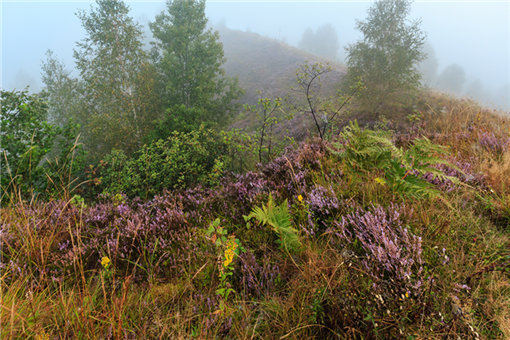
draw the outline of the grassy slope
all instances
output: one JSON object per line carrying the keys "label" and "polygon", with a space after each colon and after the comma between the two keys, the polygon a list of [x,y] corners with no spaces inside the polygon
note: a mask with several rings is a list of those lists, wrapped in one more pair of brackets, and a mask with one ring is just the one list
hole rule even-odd
{"label": "grassy slope", "polygon": [[[70,202],[24,203],[1,208],[2,226],[1,338],[5,339],[25,337],[43,338],[230,338],[234,339],[261,338],[459,338],[508,339],[510,335],[509,223],[510,219],[510,120],[487,111],[473,104],[430,93],[424,100],[421,121],[394,133],[396,143],[406,145],[421,134],[449,148],[447,159],[465,171],[464,175],[456,173],[463,185],[438,183],[442,198],[402,198],[388,186],[377,181],[382,172],[352,171],[323,145],[310,142],[254,172],[228,179],[218,188],[167,193],[146,203],[119,197],[83,208]],[[374,224],[394,216],[382,236],[397,232],[399,226],[407,226],[412,235],[421,237],[420,248],[396,233],[402,260],[412,258],[410,279],[399,278],[399,272],[385,267],[385,261],[367,257],[370,253],[353,238],[342,237],[341,221],[358,210],[376,217]],[[300,252],[290,253],[278,246],[278,236],[269,227],[257,226],[247,227],[243,217],[254,207],[266,203],[270,192],[278,204],[288,199],[292,224],[297,229],[303,246]],[[225,269],[224,262],[227,245],[214,245],[205,231],[217,217],[227,233],[236,237],[245,249]],[[217,292],[218,287],[235,289],[228,297]],[[100,265],[103,255],[112,260],[108,266]],[[231,272],[226,281],[221,279],[221,272]],[[382,210],[376,215],[371,206],[380,206]]]}
{"label": "grassy slope", "polygon": [[[326,62],[328,61],[278,41],[254,33],[238,31],[225,28],[219,28],[220,39],[224,47],[226,61],[225,68],[227,75],[239,78],[239,85],[247,91],[241,102],[249,104],[256,104],[259,90],[262,96],[267,97],[286,96],[291,87],[295,85],[296,75],[296,69],[307,61],[311,63],[316,62]],[[345,73],[345,68],[339,64],[331,63],[333,70],[329,76],[324,79],[324,89],[329,92]],[[324,93],[333,95],[334,92]]]}
{"label": "grassy slope", "polygon": [[[255,105],[259,98],[267,97],[271,98],[284,97],[289,105],[299,105],[303,107],[305,98],[302,93],[290,89],[297,87],[296,78],[296,70],[306,62],[312,64],[318,62],[330,64],[333,70],[321,78],[322,87],[318,93],[323,97],[334,96],[337,86],[345,73],[345,66],[326,60],[270,38],[264,37],[255,33],[245,32],[223,28],[219,28],[220,37],[224,47],[226,61],[225,68],[227,75],[238,78],[239,84],[246,92],[240,102],[244,104]],[[275,134],[282,139],[287,135],[291,135],[299,141],[311,136],[310,132],[315,129],[310,118],[302,112],[289,121],[282,121]],[[232,127],[252,131],[258,127],[253,115],[242,113],[236,118]]]}

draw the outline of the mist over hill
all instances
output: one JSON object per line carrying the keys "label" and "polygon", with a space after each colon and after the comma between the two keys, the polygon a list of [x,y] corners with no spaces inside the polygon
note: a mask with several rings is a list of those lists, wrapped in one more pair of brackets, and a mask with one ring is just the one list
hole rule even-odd
{"label": "mist over hill", "polygon": [[333,95],[335,86],[339,83],[345,73],[345,67],[339,64],[316,56],[289,45],[283,42],[251,32],[245,32],[221,26],[217,28],[220,34],[220,39],[223,44],[226,61],[224,66],[228,76],[237,77],[240,85],[246,92],[241,102],[249,104],[255,104],[258,97],[263,96],[277,97],[292,94],[291,87],[295,86],[297,69],[306,62],[312,63],[317,62],[329,63],[332,67],[332,71],[323,79],[325,94]]}

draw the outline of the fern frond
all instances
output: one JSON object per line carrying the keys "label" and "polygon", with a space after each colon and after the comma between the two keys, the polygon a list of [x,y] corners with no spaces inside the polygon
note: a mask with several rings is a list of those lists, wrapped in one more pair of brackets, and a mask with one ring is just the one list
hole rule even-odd
{"label": "fern frond", "polygon": [[340,135],[344,140],[344,144],[335,144],[335,149],[342,151],[330,150],[341,158],[346,167],[355,173],[363,172],[368,173],[373,171],[384,172],[384,179],[400,194],[415,197],[436,197],[440,195],[440,191],[422,177],[432,174],[433,179],[448,180],[456,184],[460,183],[459,179],[451,176],[447,176],[443,171],[437,168],[438,165],[444,165],[454,169],[460,173],[463,173],[459,168],[440,157],[447,155],[448,148],[433,143],[426,137],[415,139],[408,149],[399,148],[393,143],[391,133],[380,130],[361,129],[356,122],[351,122]]}
{"label": "fern frond", "polygon": [[251,212],[245,219],[248,220],[254,218],[260,223],[264,225],[269,225],[280,238],[279,242],[281,246],[289,251],[298,251],[301,247],[301,243],[299,239],[297,229],[292,227],[292,220],[288,208],[288,203],[286,199],[281,205],[276,206],[271,195],[266,206],[258,207],[254,207]]}

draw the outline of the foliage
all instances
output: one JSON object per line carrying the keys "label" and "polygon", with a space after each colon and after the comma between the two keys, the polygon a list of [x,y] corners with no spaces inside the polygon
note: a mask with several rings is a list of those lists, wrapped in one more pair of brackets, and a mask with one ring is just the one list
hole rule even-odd
{"label": "foliage", "polygon": [[[236,81],[225,77],[222,66],[225,61],[223,54],[223,48],[220,42],[218,33],[207,28],[207,19],[205,15],[205,0],[175,0],[168,1],[166,10],[156,16],[155,22],[150,23],[150,27],[156,40],[155,44],[162,91],[165,101],[165,105],[170,108],[178,107],[182,105],[187,109],[198,109],[198,111],[191,110],[187,114],[207,113],[206,120],[221,125],[229,119],[234,112],[235,106],[232,102],[241,94]],[[191,120],[197,121],[202,117],[192,117]]]}
{"label": "foliage", "polygon": [[338,143],[334,144],[339,151],[333,151],[339,156],[350,171],[366,175],[372,172],[381,173],[384,179],[378,179],[382,185],[388,184],[393,190],[401,195],[413,197],[436,197],[440,193],[428,181],[422,178],[426,175],[443,180],[448,180],[454,183],[460,183],[456,177],[448,176],[435,166],[443,164],[453,168],[457,167],[439,157],[446,154],[446,148],[432,143],[426,137],[415,139],[408,149],[395,146],[391,139],[391,135],[388,131],[379,130],[361,129],[356,121],[345,128],[341,135],[344,140],[344,144]]}
{"label": "foliage", "polygon": [[352,86],[360,78],[366,88],[360,99],[368,110],[377,110],[382,104],[387,103],[393,104],[392,100],[396,100],[418,88],[420,81],[420,75],[417,69],[417,65],[424,57],[421,50],[425,37],[421,30],[419,21],[408,22],[406,18],[410,11],[410,0],[378,0],[368,11],[367,21],[357,21],[357,27],[363,35],[363,39],[347,47],[348,62],[347,84]]}
{"label": "foliage", "polygon": [[267,205],[259,207],[254,207],[249,215],[245,216],[245,221],[250,221],[251,219],[255,219],[260,223],[264,225],[269,225],[279,237],[281,247],[287,251],[295,252],[299,250],[302,246],[297,233],[296,229],[292,227],[292,219],[289,211],[287,199],[279,205],[275,205],[271,194],[270,196]]}
{"label": "foliage", "polygon": [[183,105],[175,106],[166,110],[164,117],[155,122],[154,129],[150,132],[146,138],[148,142],[160,139],[166,139],[175,131],[187,133],[197,130],[202,126],[212,125],[207,120],[207,113],[202,108],[194,107],[187,107]]}
{"label": "foliage", "polygon": [[99,175],[105,192],[110,194],[123,193],[131,197],[137,196],[147,198],[160,193],[165,189],[183,188],[198,184],[211,185],[217,182],[223,171],[222,157],[224,146],[213,131],[203,128],[187,133],[183,133],[175,131],[165,140],[161,139],[146,145],[130,157],[120,150],[115,150],[103,159]]}
{"label": "foliage", "polygon": [[84,97],[84,83],[72,77],[71,72],[67,70],[62,62],[58,60],[52,51],[48,50],[46,54],[46,60],[42,64],[42,81],[45,85],[44,90],[48,95],[48,120],[58,125],[62,126],[69,122],[71,119],[83,126],[86,122],[85,112],[83,103]]}
{"label": "foliage", "polygon": [[252,134],[236,129],[231,129],[227,131],[221,131],[220,133],[227,147],[225,154],[225,168],[236,173],[244,173],[250,169],[254,169],[257,162],[257,157],[256,153],[257,147],[257,141]]}
{"label": "foliage", "polygon": [[[70,123],[61,128],[47,123],[48,108],[45,98],[38,95],[30,95],[26,91],[1,91],[1,158],[1,173],[2,201],[9,200],[8,194],[20,194],[24,198],[29,198],[33,195],[46,194],[48,190],[59,190],[68,189],[67,185],[75,179],[76,170],[80,170],[79,159],[74,156],[80,153],[81,147],[77,144],[77,126]],[[66,180],[56,183],[56,179],[66,175]]]}
{"label": "foliage", "polygon": [[258,158],[259,163],[263,163],[264,159],[263,154],[266,153],[265,161],[267,162],[272,158],[273,148],[276,147],[272,144],[277,144],[273,140],[273,127],[278,124],[278,117],[274,111],[281,110],[282,100],[278,97],[273,99],[267,98],[259,98],[256,106],[246,106],[245,109],[252,114],[254,111],[256,118],[261,122],[257,132]]}
{"label": "foliage", "polygon": [[56,128],[47,123],[47,105],[43,99],[35,95],[29,95],[27,91],[15,92],[1,91],[1,107],[2,111],[1,122],[1,133],[2,165],[1,171],[2,191],[7,190],[13,184],[22,185],[21,191],[25,193],[35,186],[36,193],[45,187],[42,181],[44,175],[41,167],[37,167],[43,158],[50,150],[57,132]]}
{"label": "foliage", "polygon": [[78,45],[78,49],[74,51],[74,57],[83,82],[87,115],[83,127],[89,148],[93,148],[96,159],[110,152],[113,148],[120,149],[129,154],[141,146],[142,137],[150,130],[152,121],[158,116],[158,98],[151,87],[155,84],[152,79],[155,75],[142,48],[142,29],[129,15],[129,9],[121,0],[97,0],[97,8],[92,8],[89,13],[82,11],[77,14],[87,35]]}

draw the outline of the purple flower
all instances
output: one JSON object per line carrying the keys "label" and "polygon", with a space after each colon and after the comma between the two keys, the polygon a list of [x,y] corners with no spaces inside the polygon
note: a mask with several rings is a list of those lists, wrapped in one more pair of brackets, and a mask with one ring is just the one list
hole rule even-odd
{"label": "purple flower", "polygon": [[359,208],[354,212],[344,216],[339,224],[341,237],[352,243],[357,239],[360,243],[364,254],[361,263],[377,282],[385,281],[390,278],[399,292],[412,291],[416,293],[423,283],[420,276],[423,270],[422,265],[422,242],[421,237],[413,235],[401,220],[406,214],[405,207],[391,204],[388,209],[378,206],[371,206],[367,211]]}

